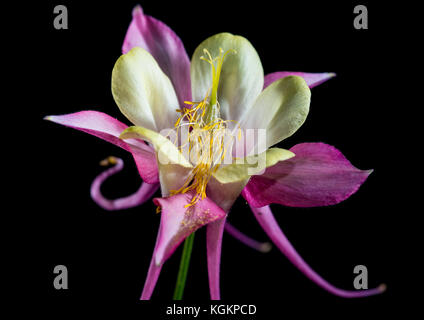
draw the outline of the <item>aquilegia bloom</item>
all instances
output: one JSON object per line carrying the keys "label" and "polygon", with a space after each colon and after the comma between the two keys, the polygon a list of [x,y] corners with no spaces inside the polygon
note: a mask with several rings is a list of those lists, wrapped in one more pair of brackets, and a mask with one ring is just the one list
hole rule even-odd
{"label": "aquilegia bloom", "polygon": [[[219,272],[223,228],[243,242],[265,252],[270,246],[255,242],[228,224],[225,229],[227,214],[240,193],[247,200],[258,221],[273,242],[301,272],[325,290],[342,297],[358,297],[380,293],[384,288],[359,291],[347,291],[334,287],[312,270],[297,253],[274,220],[269,204],[276,203],[296,207],[324,206],[339,203],[355,192],[371,172],[357,169],[334,147],[321,143],[301,143],[288,150],[271,147],[294,133],[306,120],[310,103],[310,89],[335,75],[330,73],[314,74],[295,72],[275,72],[264,77],[261,62],[254,48],[245,38],[227,33],[218,34],[207,39],[196,49],[190,62],[182,42],[172,30],[160,21],[145,15],[140,7],[136,7],[123,46],[123,54],[115,64],[112,74],[112,94],[120,110],[134,126],[129,127],[104,113],[93,111],[86,111],[60,116],[50,116],[45,119],[92,134],[123,148],[132,154],[144,183],[135,194],[125,198],[114,200],[105,199],[100,192],[100,186],[106,178],[122,169],[123,160],[111,157],[105,163],[114,165],[96,178],[92,185],[91,195],[98,204],[109,211],[142,205],[160,186],[162,197],[153,200],[161,212],[161,222],[153,255],[141,299],[150,298],[163,265],[183,240],[200,227],[207,225],[207,252],[210,294],[212,299],[220,299]],[[249,130],[266,133],[260,137],[251,138]],[[262,168],[257,164],[263,159]]]}

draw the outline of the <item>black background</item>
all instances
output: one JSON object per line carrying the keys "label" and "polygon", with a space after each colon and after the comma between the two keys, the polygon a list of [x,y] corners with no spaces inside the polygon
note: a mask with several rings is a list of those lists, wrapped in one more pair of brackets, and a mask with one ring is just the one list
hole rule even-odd
{"label": "black background", "polygon": [[[399,138],[392,130],[397,111],[389,86],[393,68],[387,67],[395,56],[393,41],[397,31],[391,24],[389,8],[365,2],[307,3],[286,1],[270,2],[177,2],[143,1],[142,5],[145,13],[165,22],[180,36],[190,57],[198,44],[208,36],[225,31],[241,35],[249,39],[258,52],[266,74],[276,71],[335,72],[338,76],[312,90],[311,110],[306,122],[297,133],[279,145],[285,149],[301,142],[323,142],[336,146],[358,168],[375,170],[356,194],[336,206],[317,208],[288,208],[276,205],[271,206],[280,225],[297,250],[314,269],[333,284],[346,289],[353,289],[354,265],[367,265],[370,288],[386,282],[388,290],[380,296],[349,300],[330,295],[305,278],[275,247],[267,254],[257,253],[224,234],[221,270],[221,296],[224,303],[250,303],[258,305],[258,316],[284,315],[287,309],[316,312],[317,308],[330,312],[336,310],[341,316],[355,312],[364,316],[385,311],[399,305],[406,279],[398,280],[398,262],[405,254],[397,240],[403,227],[397,220],[403,211],[394,180],[402,173],[393,169]],[[28,228],[25,261],[34,268],[35,276],[42,287],[34,286],[31,292],[37,297],[42,290],[46,306],[58,306],[69,311],[81,305],[97,306],[98,311],[114,306],[134,306],[147,319],[159,317],[171,301],[177,273],[181,247],[165,264],[152,298],[166,303],[138,302],[148,268],[160,219],[151,201],[140,207],[117,212],[105,212],[90,199],[89,189],[92,181],[103,169],[98,162],[111,154],[125,159],[125,170],[104,183],[104,195],[113,198],[128,195],[136,190],[141,182],[131,156],[123,150],[91,136],[42,120],[45,115],[69,113],[89,109],[102,111],[129,124],[114,103],[110,88],[111,70],[121,51],[121,47],[136,1],[84,2],[62,1],[37,5],[31,13],[34,23],[27,32],[28,38],[23,55],[32,61],[28,80],[29,86],[30,110],[34,136],[26,136],[24,172],[31,174],[27,187],[31,191],[29,200],[17,203],[17,217],[24,220]],[[184,298],[189,302],[205,303],[209,300],[204,229],[197,232]],[[261,241],[268,240],[241,197],[230,212],[229,221],[244,232]],[[369,30],[355,30],[353,9],[358,3],[367,5],[369,13]],[[69,290],[55,290],[53,268],[59,264],[67,265],[69,273]],[[53,8],[58,4],[67,5],[69,15],[69,30],[55,30]]]}

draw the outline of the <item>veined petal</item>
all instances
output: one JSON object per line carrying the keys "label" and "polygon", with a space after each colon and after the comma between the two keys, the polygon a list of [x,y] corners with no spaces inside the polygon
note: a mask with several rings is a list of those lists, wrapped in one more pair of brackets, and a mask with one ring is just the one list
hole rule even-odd
{"label": "veined petal", "polygon": [[169,258],[183,240],[194,231],[206,224],[213,224],[216,220],[220,221],[226,215],[224,211],[212,201],[207,198],[200,200],[193,206],[186,208],[185,207],[192,199],[194,193],[185,193],[166,198],[154,198],[155,204],[161,206],[161,221],[159,230],[153,255],[141,297],[141,300],[147,300],[151,297],[164,262]]}
{"label": "veined petal", "polygon": [[261,208],[257,208],[250,206],[256,218],[261,226],[273,242],[288,259],[297,268],[307,277],[312,281],[325,290],[337,296],[348,298],[353,298],[364,297],[381,293],[385,290],[386,286],[384,284],[374,289],[353,291],[345,290],[335,287],[324,279],[311,268],[296,251],[283,232],[280,228],[273,215],[269,206],[266,206]]}
{"label": "veined petal", "polygon": [[220,33],[209,38],[204,41],[198,46],[193,55],[191,62],[191,81],[193,97],[194,101],[201,101],[212,86],[212,73],[210,64],[200,59],[201,56],[205,56],[204,49],[208,50],[213,58],[218,57],[220,53],[220,48],[225,52],[229,51],[224,60],[220,77],[218,91],[218,100],[220,104],[221,118],[225,119],[238,121],[241,117],[243,113],[250,109],[256,99],[262,90],[263,84],[263,69],[257,52],[247,39],[227,33]]}
{"label": "veined petal", "polygon": [[286,161],[280,162],[273,166],[268,168],[263,175],[252,176],[242,194],[253,207],[261,207],[273,203],[277,203],[294,207],[305,207],[324,206],[336,204],[346,199],[355,193],[373,170],[360,170],[354,167],[344,156],[341,152],[332,146],[322,143],[300,143],[290,149],[296,156]]}
{"label": "veined petal", "polygon": [[46,116],[44,119],[91,134],[106,141],[114,144],[128,151],[128,143],[131,143],[137,146],[146,146],[145,142],[136,141],[134,140],[125,142],[119,139],[119,136],[128,126],[116,119],[102,112],[89,110],[63,115],[56,115]]}
{"label": "veined petal", "polygon": [[142,8],[138,5],[133,10],[132,14],[133,18],[127,31],[122,49],[123,54],[128,53],[133,47],[140,47],[148,51],[155,59],[164,73],[168,76],[172,83],[178,98],[179,105],[182,106],[184,101],[191,101],[190,68],[190,61],[183,44],[179,37],[174,32],[174,31],[162,22],[150,16],[144,14]]}
{"label": "veined petal", "polygon": [[120,136],[121,139],[140,139],[148,141],[153,145],[156,152],[157,161],[159,168],[159,176],[161,185],[162,196],[168,196],[171,190],[178,190],[183,185],[191,171],[192,166],[174,144],[170,140],[158,133],[142,127],[133,126],[126,129]]}
{"label": "veined petal", "polygon": [[161,207],[161,226],[159,231],[158,242],[154,255],[155,257],[155,262],[157,266],[161,265],[175,250],[184,239],[193,232],[204,225],[219,219],[223,218],[226,214],[220,207],[207,197],[198,201],[192,206],[186,207],[191,201],[194,195],[193,191],[188,193],[180,194],[165,198],[155,198],[153,202]]}
{"label": "veined petal", "polygon": [[134,146],[134,145],[130,144],[129,147],[131,153],[133,157],[140,175],[144,181],[150,184],[156,184],[160,181],[159,176],[159,170],[154,150],[149,145],[149,153],[147,153],[143,150]]}
{"label": "veined petal", "polygon": [[285,139],[293,134],[304,123],[309,111],[310,100],[311,92],[303,78],[296,76],[289,76],[276,81],[266,88],[259,96],[254,105],[240,122],[240,127],[244,129],[266,129],[266,146],[267,148]]}
{"label": "veined petal", "polygon": [[281,72],[277,72],[271,73],[266,75],[264,79],[264,89],[277,80],[292,75],[299,76],[303,78],[306,82],[310,89],[336,76],[336,73],[311,73],[297,72],[283,71]]}
{"label": "veined petal", "polygon": [[135,125],[144,127],[158,132],[163,129],[172,128],[177,117],[175,110],[179,105],[174,89],[169,79],[163,72],[151,54],[139,47],[135,47],[126,54],[122,55],[117,61],[112,72],[112,93],[116,103],[123,114]]}
{"label": "veined petal", "polygon": [[155,155],[153,148],[147,145],[142,141],[133,139],[129,139],[126,141],[119,139],[119,135],[128,127],[126,125],[114,118],[102,112],[88,110],[64,115],[56,115],[44,117],[45,119],[81,131],[88,133],[118,146],[132,153],[136,163],[140,175],[145,182],[153,184],[157,183],[159,181],[158,172]]}
{"label": "veined petal", "polygon": [[219,182],[223,184],[246,180],[249,179],[250,176],[264,173],[266,168],[275,165],[277,162],[286,160],[291,158],[296,155],[291,151],[279,148],[272,148],[258,155],[250,156],[246,157],[242,159],[240,164],[236,163],[231,164],[220,167],[213,175]]}

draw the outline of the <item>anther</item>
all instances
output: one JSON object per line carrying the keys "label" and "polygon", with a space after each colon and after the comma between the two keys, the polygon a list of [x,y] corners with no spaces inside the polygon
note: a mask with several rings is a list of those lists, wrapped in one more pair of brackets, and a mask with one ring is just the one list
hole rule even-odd
{"label": "anther", "polygon": [[116,165],[118,161],[116,157],[112,156],[110,156],[105,159],[103,159],[100,163],[101,166]]}

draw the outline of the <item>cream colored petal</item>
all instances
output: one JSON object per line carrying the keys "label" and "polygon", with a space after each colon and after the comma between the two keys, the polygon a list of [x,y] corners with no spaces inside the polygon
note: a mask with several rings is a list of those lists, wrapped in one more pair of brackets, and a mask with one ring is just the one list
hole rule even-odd
{"label": "cream colored petal", "polygon": [[158,132],[163,129],[172,128],[177,117],[177,113],[175,111],[178,107],[178,101],[173,87],[169,79],[162,71],[152,56],[145,50],[136,46],[126,54],[122,55],[117,61],[112,72],[112,93],[116,103],[123,114],[134,124]]}
{"label": "cream colored petal", "polygon": [[162,196],[169,196],[171,190],[177,190],[183,185],[191,172],[192,166],[174,144],[168,139],[160,134],[145,128],[133,126],[126,129],[120,136],[121,139],[140,139],[145,140],[151,143],[155,149],[158,163],[159,174]]}
{"label": "cream colored petal", "polygon": [[236,50],[236,53],[230,52],[225,56],[220,77],[218,91],[218,99],[221,109],[221,118],[228,120],[239,120],[244,112],[251,108],[254,102],[262,90],[264,81],[263,69],[257,52],[248,40],[240,36],[236,36],[229,33],[220,33],[209,38],[204,41],[198,46],[193,55],[191,62],[191,78],[193,98],[196,102],[202,100],[212,85],[212,74],[211,67],[209,63],[200,59],[201,55],[207,57],[203,50],[207,49],[213,58],[218,57],[220,52],[220,47],[225,52],[229,50]]}
{"label": "cream colored petal", "polygon": [[266,88],[259,96],[254,105],[240,122],[240,126],[244,129],[266,129],[266,148],[270,147],[292,135],[304,123],[309,111],[310,99],[311,93],[304,79],[297,76],[288,76],[276,81]]}
{"label": "cream colored petal", "polygon": [[237,163],[230,164],[219,168],[215,174],[214,172],[214,176],[221,184],[233,183],[239,181],[243,181],[247,179],[253,175],[262,174],[268,166],[269,167],[275,165],[277,162],[286,160],[292,158],[295,154],[291,151],[279,148],[272,148],[258,155],[249,156],[239,160],[241,160],[239,164]]}

